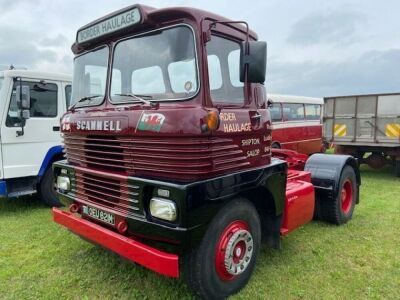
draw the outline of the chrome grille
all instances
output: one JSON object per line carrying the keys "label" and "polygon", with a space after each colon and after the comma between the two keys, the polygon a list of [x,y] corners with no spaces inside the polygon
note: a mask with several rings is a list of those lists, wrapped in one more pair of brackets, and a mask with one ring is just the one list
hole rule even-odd
{"label": "chrome grille", "polygon": [[73,182],[73,190],[75,198],[79,201],[88,204],[95,204],[103,206],[123,215],[132,215],[143,214],[140,198],[140,186],[138,185],[128,183],[128,181],[120,176],[103,176],[98,174],[94,174],[76,169],[75,172],[75,178]]}
{"label": "chrome grille", "polygon": [[64,140],[66,156],[70,164],[105,171],[109,171],[130,176],[150,176],[154,178],[180,179],[185,181],[198,179],[207,176],[225,173],[240,169],[249,165],[245,155],[238,145],[228,138],[216,138],[164,137],[133,137],[95,136],[86,136],[70,134],[64,134]]}

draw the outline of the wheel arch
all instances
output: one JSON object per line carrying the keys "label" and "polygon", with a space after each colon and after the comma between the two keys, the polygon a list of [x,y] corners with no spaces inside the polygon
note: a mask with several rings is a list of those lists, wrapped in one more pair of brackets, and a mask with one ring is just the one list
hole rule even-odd
{"label": "wheel arch", "polygon": [[[259,215],[261,223],[261,231],[263,239],[270,248],[280,249],[280,230],[282,222],[283,216],[283,211],[281,211],[281,197],[273,194],[269,188],[264,186],[260,186],[250,191],[241,194],[241,196],[251,202],[255,207]],[[285,201],[284,197],[283,201]],[[284,206],[284,202],[282,203]]]}
{"label": "wheel arch", "polygon": [[[356,176],[357,186],[361,186],[361,178],[359,169],[359,165],[357,161],[353,156],[349,155],[341,155],[337,154],[333,155],[327,154],[315,154],[310,156],[305,165],[304,170],[311,173],[312,182],[316,190],[318,197],[318,191],[325,190],[323,191],[330,190],[336,195],[338,194],[339,190],[339,185],[341,176],[343,171],[346,166],[350,166],[354,171]],[[357,198],[356,203],[359,203],[359,189],[357,189]]]}
{"label": "wheel arch", "polygon": [[38,173],[39,182],[40,182],[44,175],[46,171],[55,161],[62,160],[63,158],[63,153],[62,149],[63,149],[61,145],[57,145],[50,148],[46,154],[44,158]]}

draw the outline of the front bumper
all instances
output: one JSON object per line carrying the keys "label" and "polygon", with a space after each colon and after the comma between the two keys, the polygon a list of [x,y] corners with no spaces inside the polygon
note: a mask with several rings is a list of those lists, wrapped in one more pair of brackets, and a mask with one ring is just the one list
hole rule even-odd
{"label": "front bumper", "polygon": [[148,246],[133,239],[126,237],[86,220],[79,218],[68,212],[63,211],[53,207],[53,218],[56,223],[62,225],[76,234],[105,248],[110,250],[131,261],[135,262],[160,274],[172,277],[179,277],[179,259],[177,255],[164,252]]}

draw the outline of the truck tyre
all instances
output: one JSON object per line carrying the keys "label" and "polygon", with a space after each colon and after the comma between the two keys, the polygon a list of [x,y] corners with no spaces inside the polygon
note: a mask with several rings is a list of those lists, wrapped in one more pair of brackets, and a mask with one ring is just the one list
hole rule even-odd
{"label": "truck tyre", "polygon": [[55,187],[55,181],[53,171],[51,167],[46,170],[46,171],[40,183],[39,189],[39,193],[42,200],[45,204],[51,207],[58,207],[62,206],[58,199],[58,198]]}
{"label": "truck tyre", "polygon": [[203,299],[223,299],[237,292],[246,285],[254,269],[261,242],[261,228],[259,216],[254,206],[247,200],[240,198],[232,201],[222,208],[214,218],[210,224],[202,241],[197,249],[193,250],[185,257],[184,268],[185,278],[189,287],[198,296]]}
{"label": "truck tyre", "polygon": [[400,177],[400,160],[396,160],[395,163],[395,167],[394,165],[395,169],[395,175],[398,177]]}
{"label": "truck tyre", "polygon": [[358,192],[357,191],[358,188],[355,171],[352,167],[348,165],[343,168],[340,179],[339,183],[339,187],[337,195],[330,198],[322,199],[318,199],[319,202],[317,206],[319,206],[318,218],[325,221],[338,225],[344,224],[350,220],[352,216],[356,202]]}

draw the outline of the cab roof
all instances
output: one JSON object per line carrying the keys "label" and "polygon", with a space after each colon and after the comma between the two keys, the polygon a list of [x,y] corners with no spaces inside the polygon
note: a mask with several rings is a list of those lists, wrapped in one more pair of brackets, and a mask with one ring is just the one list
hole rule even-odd
{"label": "cab roof", "polygon": [[[160,23],[166,23],[174,21],[179,21],[184,22],[186,18],[194,21],[200,27],[204,19],[207,20],[223,22],[236,21],[243,21],[241,20],[231,20],[219,15],[200,9],[188,7],[171,7],[158,9],[156,8],[139,4],[135,4],[113,12],[89,23],[83,26],[77,30],[77,33],[120,14],[138,7],[142,16],[142,19],[140,23],[132,28],[127,28],[118,33],[118,31],[102,38],[86,43],[78,44],[76,41],[72,46],[72,50],[76,55],[94,46],[110,39],[116,36],[125,36],[129,34],[145,32],[153,28],[158,28]],[[243,33],[246,33],[246,27],[242,24],[229,24],[229,26]],[[251,39],[257,40],[258,38],[257,34],[249,28],[249,35]]]}
{"label": "cab roof", "polygon": [[47,72],[31,70],[22,70],[15,69],[11,70],[8,70],[0,71],[0,77],[21,77],[35,79],[54,80],[70,82],[72,81],[72,76],[67,74],[61,73],[51,72]]}
{"label": "cab roof", "polygon": [[324,103],[323,98],[312,97],[298,96],[292,95],[272,94],[268,94],[267,97],[268,99],[272,100],[273,103],[297,103],[314,104],[318,104],[322,105]]}

